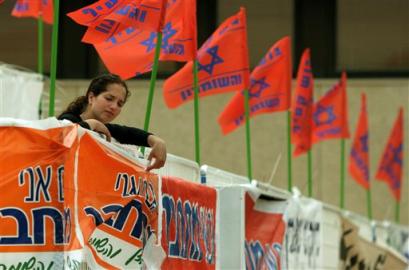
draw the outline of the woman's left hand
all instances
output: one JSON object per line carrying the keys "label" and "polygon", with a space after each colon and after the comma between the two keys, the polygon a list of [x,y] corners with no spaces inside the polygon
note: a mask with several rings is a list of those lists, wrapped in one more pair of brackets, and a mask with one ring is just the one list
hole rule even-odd
{"label": "woman's left hand", "polygon": [[166,159],[167,154],[165,141],[158,137],[154,135],[149,135],[148,139],[148,143],[151,147],[151,151],[147,159],[151,162],[150,163],[146,169],[148,172],[152,169],[158,169],[164,166]]}

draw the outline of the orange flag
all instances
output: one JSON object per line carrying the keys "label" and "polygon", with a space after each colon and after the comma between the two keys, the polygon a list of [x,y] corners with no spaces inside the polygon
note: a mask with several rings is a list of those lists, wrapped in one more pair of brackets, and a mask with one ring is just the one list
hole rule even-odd
{"label": "orange flag", "polygon": [[44,22],[48,24],[53,24],[53,0],[18,0],[17,1],[12,11],[12,16],[19,17],[32,17],[37,18],[41,15]]}
{"label": "orange flag", "polygon": [[376,179],[383,181],[389,184],[389,186],[396,200],[396,201],[400,201],[401,186],[402,178],[403,151],[403,108],[400,108],[398,116],[396,120],[383,154],[382,158],[378,167],[378,170],[376,175]]}
{"label": "orange flag", "polygon": [[103,24],[114,24],[119,23],[126,26],[130,26],[142,29],[157,31],[160,27],[161,13],[164,3],[162,0],[102,0],[99,1],[67,14],[72,19],[79,24],[90,27],[102,35],[106,33],[108,27]]}
{"label": "orange flag", "polygon": [[313,98],[313,76],[310,55],[310,49],[306,49],[303,54],[299,66],[297,76],[297,81],[294,98],[292,104],[291,115],[292,113],[291,139],[293,144],[295,145],[294,156],[297,156],[311,150],[312,130],[312,120]]}
{"label": "orange flag", "polygon": [[[200,97],[232,91],[242,90],[248,87],[249,83],[249,72],[246,22],[245,9],[241,7],[240,12],[224,21],[208,40],[202,46],[197,53],[199,86],[199,95]],[[170,108],[175,108],[188,101],[193,99],[193,61],[190,61],[180,70],[165,81],[163,93],[166,105]]]}
{"label": "orange flag", "polygon": [[366,99],[366,95],[362,93],[361,100],[361,110],[359,119],[356,131],[354,140],[350,154],[349,167],[349,171],[352,177],[361,185],[366,189],[369,189],[370,185],[369,182],[369,162],[368,139],[368,123],[367,116]]}
{"label": "orange flag", "polygon": [[[272,46],[256,68],[252,72],[250,76],[249,101],[250,111],[250,117],[265,113],[268,113],[287,110],[289,108],[291,91],[291,45],[289,37],[284,37]],[[242,90],[236,93],[220,115],[218,121],[223,133],[226,134],[233,131],[245,122],[245,111],[244,106],[245,98]]]}
{"label": "orange flag", "polygon": [[[120,24],[114,23],[110,29],[107,35],[115,34],[106,39],[102,37],[102,42],[93,44],[101,58],[110,72],[120,75],[124,80],[138,75],[150,71],[153,65],[155,49],[157,38],[157,32],[146,31],[132,27],[125,28]],[[196,0],[176,0],[168,3],[166,10],[164,25],[162,30],[162,40],[160,60],[188,61],[194,59],[196,52]],[[88,42],[86,33],[83,40]],[[119,32],[115,29],[125,29]]]}
{"label": "orange flag", "polygon": [[343,71],[340,81],[331,88],[313,107],[313,129],[312,142],[315,143],[328,139],[339,138],[349,138],[348,120],[347,111],[346,79],[346,73]]}

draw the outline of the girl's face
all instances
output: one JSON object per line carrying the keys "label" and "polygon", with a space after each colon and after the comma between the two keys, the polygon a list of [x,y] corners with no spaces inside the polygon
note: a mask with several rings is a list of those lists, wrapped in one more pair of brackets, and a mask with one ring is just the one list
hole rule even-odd
{"label": "girl's face", "polygon": [[125,102],[126,90],[121,84],[113,83],[107,86],[106,91],[101,93],[97,97],[91,92],[88,98],[88,109],[90,112],[91,118],[98,120],[105,124],[110,122],[116,118],[119,114]]}

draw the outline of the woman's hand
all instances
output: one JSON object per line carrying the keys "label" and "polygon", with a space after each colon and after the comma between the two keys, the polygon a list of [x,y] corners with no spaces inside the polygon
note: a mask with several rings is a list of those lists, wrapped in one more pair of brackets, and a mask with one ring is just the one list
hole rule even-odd
{"label": "woman's hand", "polygon": [[107,127],[101,122],[95,119],[86,119],[88,120],[84,120],[90,127],[90,129],[99,133],[101,133],[105,135],[108,142],[109,141],[110,143],[111,139],[111,135]]}
{"label": "woman's hand", "polygon": [[158,169],[164,166],[166,159],[167,154],[165,141],[158,137],[154,135],[149,135],[148,138],[148,144],[150,145],[151,149],[148,159],[150,162],[149,166],[145,170],[149,171],[152,169]]}

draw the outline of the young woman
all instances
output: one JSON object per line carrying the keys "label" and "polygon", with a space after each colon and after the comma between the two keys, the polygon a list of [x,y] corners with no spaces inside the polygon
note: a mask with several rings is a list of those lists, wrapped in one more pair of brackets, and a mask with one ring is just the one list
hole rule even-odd
{"label": "young woman", "polygon": [[122,108],[130,94],[127,85],[119,76],[112,74],[107,74],[94,78],[91,82],[85,95],[79,97],[70,104],[64,112],[59,115],[58,120],[66,119],[83,127],[106,135],[108,142],[113,137],[121,143],[142,146],[151,147],[151,151],[148,158],[151,162],[146,170],[156,169],[162,167],[166,160],[166,146],[164,141],[160,138],[150,133],[137,128],[129,127],[110,123],[120,114]]}

